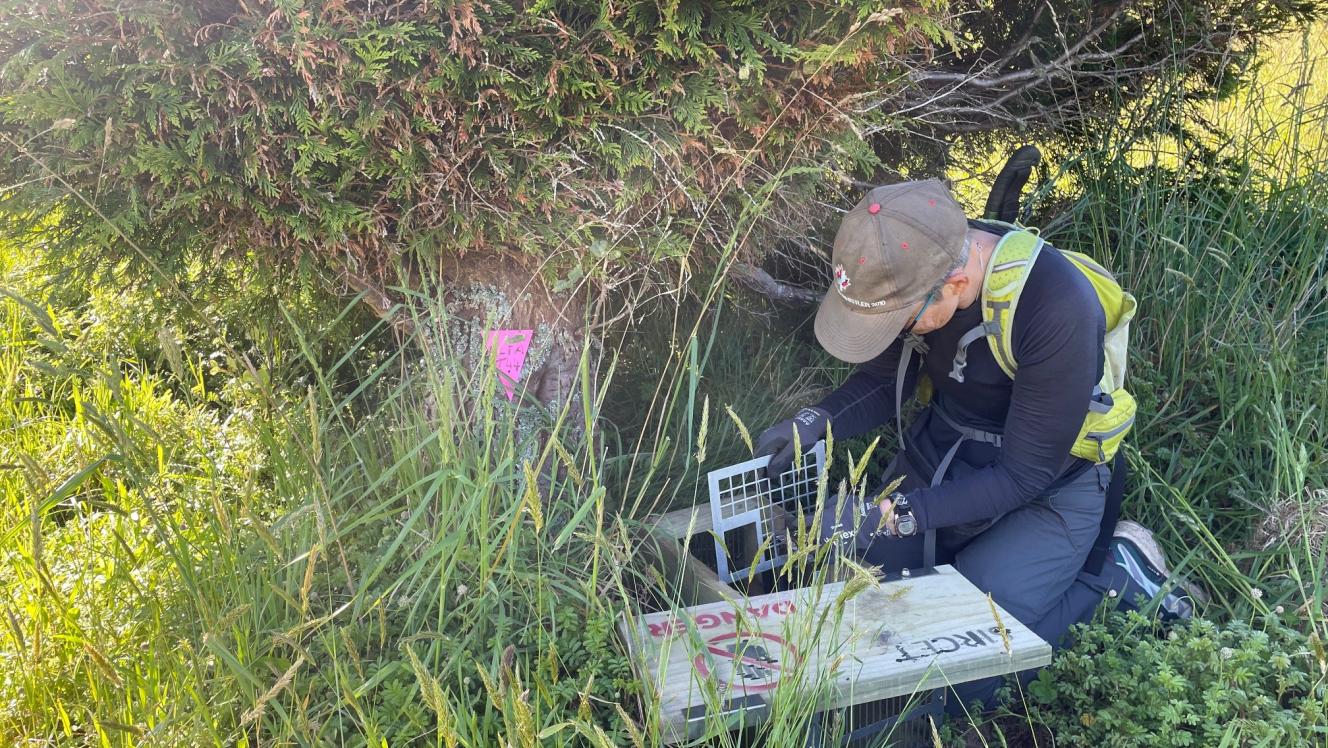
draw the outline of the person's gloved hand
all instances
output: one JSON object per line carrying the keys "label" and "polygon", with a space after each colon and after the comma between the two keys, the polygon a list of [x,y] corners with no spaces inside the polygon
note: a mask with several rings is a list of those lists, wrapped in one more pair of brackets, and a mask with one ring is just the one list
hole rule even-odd
{"label": "person's gloved hand", "polygon": [[804,453],[813,445],[825,436],[831,415],[825,410],[814,407],[808,407],[801,410],[791,418],[780,422],[761,433],[754,448],[754,456],[771,455],[767,470],[767,476],[773,480],[788,470],[794,461],[794,431],[798,433],[798,441]]}

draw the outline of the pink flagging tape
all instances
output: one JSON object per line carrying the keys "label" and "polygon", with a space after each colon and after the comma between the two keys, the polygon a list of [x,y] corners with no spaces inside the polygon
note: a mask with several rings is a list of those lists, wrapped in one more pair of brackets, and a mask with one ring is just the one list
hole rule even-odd
{"label": "pink flagging tape", "polygon": [[516,385],[520,379],[532,336],[533,330],[507,330],[501,329],[491,331],[486,335],[485,350],[496,350],[496,364],[500,379],[509,402],[514,399]]}

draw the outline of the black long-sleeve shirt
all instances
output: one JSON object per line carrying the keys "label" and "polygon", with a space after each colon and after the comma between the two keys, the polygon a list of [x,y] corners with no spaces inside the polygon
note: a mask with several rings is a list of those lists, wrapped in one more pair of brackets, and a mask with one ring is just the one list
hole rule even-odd
{"label": "black long-sleeve shirt", "polygon": [[[921,365],[936,389],[932,401],[961,424],[1004,435],[1001,448],[970,439],[961,446],[945,481],[934,487],[926,487],[945,453],[960,435],[939,418],[929,418],[907,431],[908,461],[923,486],[907,493],[920,529],[925,530],[992,518],[1010,511],[1087,468],[1091,463],[1069,454],[1084,420],[1092,391],[1102,376],[1105,318],[1092,286],[1077,268],[1054,248],[1046,245],[1032,268],[1013,318],[1012,343],[1018,370],[1013,381],[999,368],[984,337],[970,344],[962,384],[949,376],[960,337],[982,322],[980,301],[958,311],[946,325],[921,337],[929,347]],[[897,339],[882,355],[863,364],[817,406],[829,412],[836,436],[853,437],[870,431],[895,419],[895,379],[903,342]],[[905,381],[904,398],[911,397],[916,385],[916,356]]]}

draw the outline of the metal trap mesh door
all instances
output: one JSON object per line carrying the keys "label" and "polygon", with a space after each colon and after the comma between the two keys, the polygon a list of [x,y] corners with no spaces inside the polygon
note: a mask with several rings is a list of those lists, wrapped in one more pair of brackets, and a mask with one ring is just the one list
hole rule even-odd
{"label": "metal trap mesh door", "polygon": [[[781,476],[784,482],[772,482],[764,473],[770,457],[764,456],[708,472],[710,507],[716,548],[717,572],[725,583],[747,579],[750,575],[773,569],[784,563],[789,553],[786,534],[775,527],[773,508],[778,507],[800,515],[804,506],[815,500],[818,480],[825,463],[825,443],[821,440],[803,455],[800,466],[793,466]],[[742,544],[744,536],[747,542],[755,542],[751,548],[744,548],[746,559],[730,559],[734,544]]]}

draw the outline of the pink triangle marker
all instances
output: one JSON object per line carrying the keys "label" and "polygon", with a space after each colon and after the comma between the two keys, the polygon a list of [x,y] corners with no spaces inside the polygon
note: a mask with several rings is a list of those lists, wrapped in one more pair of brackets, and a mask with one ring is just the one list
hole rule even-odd
{"label": "pink triangle marker", "polygon": [[486,335],[485,350],[496,350],[496,364],[505,393],[510,402],[515,396],[515,388],[520,379],[532,336],[534,330],[511,330],[501,329],[491,331]]}

